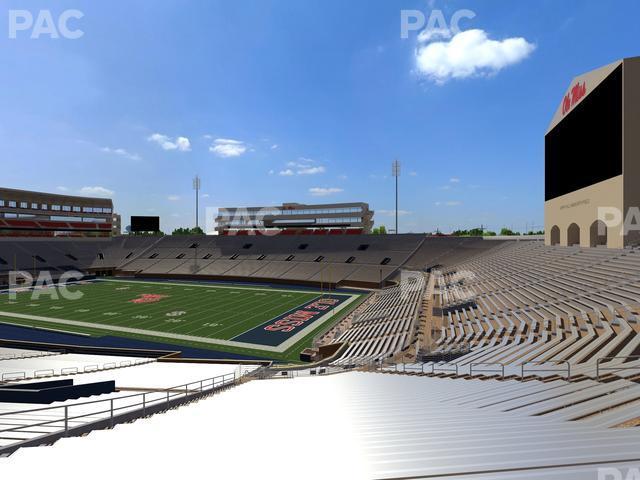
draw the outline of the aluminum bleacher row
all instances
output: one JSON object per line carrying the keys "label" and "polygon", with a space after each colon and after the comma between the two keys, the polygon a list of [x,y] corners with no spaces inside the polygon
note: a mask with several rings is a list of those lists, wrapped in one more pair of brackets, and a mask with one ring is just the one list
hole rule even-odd
{"label": "aluminum bleacher row", "polygon": [[27,272],[31,275],[37,275],[42,271],[47,271],[55,280],[66,271],[77,271],[84,272],[92,263],[101,251],[107,248],[112,242],[107,238],[86,239],[82,238],[66,239],[38,239],[26,238],[14,239],[0,238],[0,286],[8,284],[9,271],[18,270]]}
{"label": "aluminum bleacher row", "polygon": [[[106,455],[127,468],[129,475],[177,476],[196,475],[205,467],[221,478],[304,478],[394,479],[405,478],[510,480],[596,480],[598,466],[637,465],[640,431],[636,428],[606,428],[591,420],[564,421],[580,412],[578,405],[566,412],[532,415],[537,409],[525,406],[557,391],[557,399],[572,388],[560,379],[553,383],[486,380],[459,380],[354,372],[333,375],[302,376],[288,380],[252,380],[219,396],[129,424],[118,425],[114,431],[98,431],[82,438],[63,438],[48,448],[22,449],[7,459],[2,470],[10,479],[25,471],[38,477],[65,467],[72,458],[75,468],[64,469],[66,479],[86,479],[86,469],[103,464]],[[291,440],[300,438],[301,419],[312,421],[314,459],[310,459],[310,442]],[[275,405],[287,414],[266,414]]]}
{"label": "aluminum bleacher row", "polygon": [[[237,237],[221,236],[180,236],[164,237],[146,248],[131,251],[129,256],[114,267],[119,271],[147,277],[179,276],[194,276],[212,279],[248,279],[260,281],[283,281],[301,283],[324,283],[357,285],[372,284],[376,285],[393,274],[419,248],[425,237],[421,235],[404,235],[394,239],[389,236],[359,235],[325,236],[320,237],[299,235],[274,237],[258,236],[241,236]],[[98,269],[105,260],[97,259],[91,267]]]}
{"label": "aluminum bleacher row", "polygon": [[110,238],[82,239],[57,238],[49,239],[0,239],[0,285],[7,284],[9,270],[22,270],[33,274],[46,270],[56,277],[67,271],[74,270],[110,275],[115,273],[151,277],[191,277],[209,279],[285,282],[308,284],[330,283],[348,286],[378,287],[381,282],[394,278],[400,266],[411,269],[421,269],[465,260],[485,251],[499,248],[501,241],[484,241],[478,238],[429,237],[418,234],[396,235],[327,235],[231,236],[122,236]]}
{"label": "aluminum bleacher row", "polygon": [[446,365],[437,365],[441,370],[469,374],[473,366],[488,365],[514,373],[526,365],[529,370],[550,370],[551,365],[557,365],[555,371],[565,370],[573,375],[595,376],[599,367],[617,365],[627,368],[638,363],[636,357],[640,352],[640,320],[638,316],[640,301],[640,252],[636,249],[619,250],[548,247],[537,241],[511,243],[470,260],[436,273],[444,321],[434,351],[444,353],[467,345],[471,351]]}
{"label": "aluminum bleacher row", "polygon": [[412,340],[425,287],[425,275],[421,272],[410,271],[403,273],[399,285],[378,291],[355,317],[348,328],[336,338],[336,343],[349,343],[348,349],[332,364],[337,365],[353,365],[372,362],[379,362],[389,358],[406,348]]}

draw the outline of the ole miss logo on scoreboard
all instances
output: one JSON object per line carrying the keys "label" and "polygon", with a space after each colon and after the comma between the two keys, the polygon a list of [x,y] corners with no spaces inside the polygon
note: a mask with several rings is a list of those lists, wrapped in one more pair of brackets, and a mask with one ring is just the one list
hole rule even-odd
{"label": "ole miss logo on scoreboard", "polygon": [[586,82],[579,83],[578,81],[565,96],[563,100],[562,107],[562,114],[564,115],[570,111],[586,94]]}

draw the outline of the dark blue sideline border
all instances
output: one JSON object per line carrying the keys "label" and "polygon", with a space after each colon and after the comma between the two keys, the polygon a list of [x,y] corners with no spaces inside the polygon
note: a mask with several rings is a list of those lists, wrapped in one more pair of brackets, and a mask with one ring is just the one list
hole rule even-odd
{"label": "dark blue sideline border", "polygon": [[[351,297],[347,295],[336,295],[326,294],[318,297],[292,309],[253,328],[231,339],[233,341],[250,343],[268,346],[277,346],[298,333],[302,330],[307,328],[326,314],[330,314],[333,310]],[[335,304],[331,306],[322,305],[325,308],[314,308],[314,304],[327,300],[327,299],[336,300]],[[300,325],[295,325],[296,322],[304,322]],[[283,322],[280,327],[277,322]]]}
{"label": "dark blue sideline border", "polygon": [[33,327],[8,325],[0,323],[0,339],[43,343],[106,348],[119,348],[149,350],[177,351],[181,353],[180,358],[222,359],[239,360],[261,360],[268,361],[272,359],[261,357],[244,355],[228,352],[194,348],[178,345],[111,336],[95,337],[81,337],[76,335],[42,330]]}

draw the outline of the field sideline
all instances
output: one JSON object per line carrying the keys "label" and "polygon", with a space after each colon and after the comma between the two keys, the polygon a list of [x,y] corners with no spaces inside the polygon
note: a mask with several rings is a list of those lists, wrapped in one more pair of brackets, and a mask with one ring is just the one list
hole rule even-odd
{"label": "field sideline", "polygon": [[[13,301],[6,295],[0,295],[0,322],[6,318],[6,323],[101,336],[107,335],[141,339],[145,340],[276,359],[296,360],[301,349],[307,346],[314,334],[329,322],[334,323],[360,304],[362,294],[335,292],[323,295],[321,291],[313,291],[262,287],[117,280],[101,280],[69,287],[70,291],[81,292],[83,297],[75,300],[62,299],[57,288],[20,292]],[[300,314],[305,314],[306,321],[291,328],[291,317],[299,318]]]}

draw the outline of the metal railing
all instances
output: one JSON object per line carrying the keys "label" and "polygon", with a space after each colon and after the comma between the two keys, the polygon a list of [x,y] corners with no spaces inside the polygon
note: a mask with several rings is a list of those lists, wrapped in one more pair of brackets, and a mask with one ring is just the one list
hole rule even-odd
{"label": "metal railing", "polygon": [[265,367],[251,372],[247,374],[250,377],[262,380],[269,379],[291,379],[299,377],[323,376],[350,371],[354,371],[352,367],[326,365],[301,369],[276,370]]}
{"label": "metal railing", "polygon": [[[532,361],[524,362],[521,366],[521,377],[523,381],[524,379],[527,365],[544,365],[548,364],[559,365],[565,364],[566,368],[567,380],[571,380],[571,363],[566,360],[549,360],[547,361]],[[565,370],[551,369],[542,369],[536,368],[534,369],[529,369],[530,372],[536,372],[555,373],[562,372]]]}
{"label": "metal railing", "polygon": [[64,405],[0,413],[0,424],[3,418],[10,418],[14,423],[23,414],[27,418],[50,418],[47,420],[31,422],[0,429],[0,436],[9,436],[28,432],[43,426],[53,430],[43,435],[23,440],[0,448],[0,456],[4,453],[10,453],[23,446],[48,443],[55,439],[71,435],[75,429],[83,429],[80,433],[99,428],[112,428],[121,421],[143,417],[172,406],[179,402],[182,403],[207,393],[212,393],[228,386],[238,383],[240,379],[234,372],[165,389]]}
{"label": "metal railing", "polygon": [[[425,373],[425,365],[429,365],[431,367],[431,371],[428,373],[434,373],[434,363],[420,363],[418,368],[417,364],[409,364],[403,363],[401,364],[394,364],[395,370],[396,372],[400,371],[405,372],[409,371],[410,372],[416,372]],[[401,369],[399,369],[399,365],[403,365]]]}
{"label": "metal railing", "polygon": [[15,353],[13,354],[5,353],[0,355],[0,361],[9,360],[25,359],[34,358],[38,358],[48,356],[53,356],[60,355],[65,353],[65,351],[50,350],[52,351],[40,352],[34,352],[19,354]]}
{"label": "metal railing", "polygon": [[[459,376],[459,365],[457,364],[451,364],[435,365],[434,363],[433,372],[434,373],[439,373],[443,372],[452,373],[456,372],[455,373],[456,376]],[[450,366],[454,366],[456,368],[447,368]]]}
{"label": "metal railing", "polygon": [[640,356],[636,355],[634,356],[622,356],[602,357],[597,360],[596,369],[596,375],[597,381],[601,381],[601,372],[606,371],[638,370],[640,371],[640,365],[630,366],[625,367],[623,366],[616,366],[602,367],[603,363],[612,361],[617,360],[640,360]]}
{"label": "metal railing", "polygon": [[[39,378],[57,376],[72,375],[82,373],[92,373],[94,372],[142,365],[155,362],[155,359],[150,359],[146,360],[137,360],[133,362],[129,360],[122,361],[118,363],[114,362],[110,362],[102,365],[102,367],[98,364],[85,365],[81,372],[80,367],[62,367],[57,375],[55,369],[29,370],[10,372],[4,372],[0,377],[0,381],[4,382],[22,380],[30,378]],[[32,372],[30,376],[26,374]]]}
{"label": "metal railing", "polygon": [[476,368],[475,371],[479,373],[500,373],[503,380],[505,377],[505,367],[504,363],[495,362],[495,363],[480,362],[476,363],[470,363],[470,371],[469,375],[472,376],[474,373],[474,367],[490,367],[497,366],[501,368],[497,369],[485,369],[487,368],[480,369]]}

